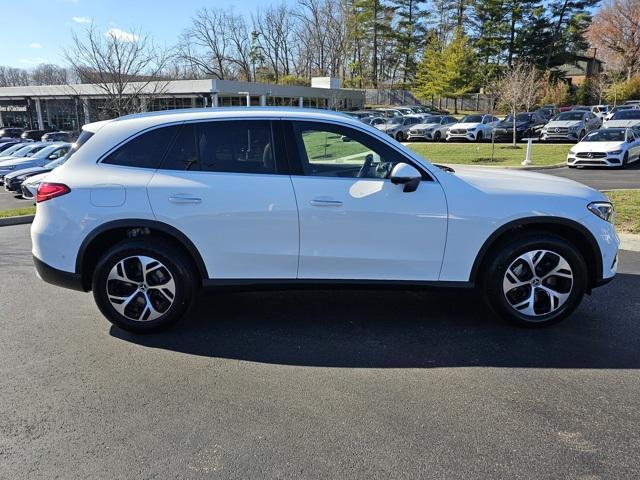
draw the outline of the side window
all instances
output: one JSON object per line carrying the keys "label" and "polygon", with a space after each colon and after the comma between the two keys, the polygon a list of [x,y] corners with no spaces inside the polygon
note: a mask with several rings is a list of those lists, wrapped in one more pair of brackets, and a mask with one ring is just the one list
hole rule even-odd
{"label": "side window", "polygon": [[102,163],[132,167],[145,168],[158,168],[166,150],[175,135],[176,131],[179,127],[175,126],[159,128],[143,133],[128,141],[123,145],[119,147],[102,160]]}
{"label": "side window", "polygon": [[171,146],[170,147],[160,168],[164,169],[193,171],[198,169],[198,155],[196,143],[196,135],[197,129],[196,124],[186,124],[181,126]]}
{"label": "side window", "polygon": [[200,167],[202,171],[266,174],[275,174],[274,150],[271,131],[271,123],[267,121],[219,121],[215,122],[200,123],[198,128],[197,139],[200,161]]}
{"label": "side window", "polygon": [[359,131],[333,124],[327,124],[312,122],[294,122],[294,129],[304,174],[308,176],[319,176],[332,177],[386,179],[397,162],[406,161],[399,153],[370,136]]}

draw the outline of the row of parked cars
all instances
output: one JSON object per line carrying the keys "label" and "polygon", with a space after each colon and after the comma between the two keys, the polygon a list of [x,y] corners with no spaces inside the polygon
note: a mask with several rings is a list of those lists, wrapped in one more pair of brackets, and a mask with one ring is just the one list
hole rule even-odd
{"label": "row of parked cars", "polygon": [[417,107],[398,107],[391,109],[380,109],[351,112],[349,114],[401,141],[456,141],[460,140],[480,142],[485,141],[511,141],[515,130],[516,141],[521,141],[527,138],[534,138],[543,141],[554,141],[577,142],[590,132],[602,128],[637,128],[640,124],[640,101],[631,101],[611,109],[606,105],[584,106],[573,106],[561,112],[555,105],[546,105],[532,112],[520,112],[514,117],[509,115],[502,119],[492,114],[470,114],[460,120],[446,112],[436,111],[435,107],[427,107],[425,112],[419,112]]}

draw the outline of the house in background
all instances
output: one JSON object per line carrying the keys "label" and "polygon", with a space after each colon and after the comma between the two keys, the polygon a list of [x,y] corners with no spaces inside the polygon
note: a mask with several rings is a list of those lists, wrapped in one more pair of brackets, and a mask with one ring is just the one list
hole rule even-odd
{"label": "house in background", "polygon": [[603,62],[596,57],[597,48],[593,48],[588,51],[575,56],[573,61],[563,64],[553,69],[561,73],[570,86],[580,86],[587,78],[597,77],[603,70]]}

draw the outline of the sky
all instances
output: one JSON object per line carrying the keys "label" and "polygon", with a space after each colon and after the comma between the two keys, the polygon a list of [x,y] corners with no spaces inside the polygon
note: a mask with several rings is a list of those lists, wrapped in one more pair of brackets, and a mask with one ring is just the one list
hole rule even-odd
{"label": "sky", "polygon": [[63,49],[70,46],[73,31],[80,33],[93,21],[95,26],[101,30],[117,29],[123,35],[137,30],[152,36],[155,42],[160,44],[173,45],[181,31],[189,25],[190,19],[200,7],[208,7],[233,8],[239,14],[250,16],[252,11],[270,2],[266,0],[120,0],[22,0],[2,2],[2,21],[0,25],[0,65],[16,67],[30,68],[40,63],[51,63],[64,64]]}

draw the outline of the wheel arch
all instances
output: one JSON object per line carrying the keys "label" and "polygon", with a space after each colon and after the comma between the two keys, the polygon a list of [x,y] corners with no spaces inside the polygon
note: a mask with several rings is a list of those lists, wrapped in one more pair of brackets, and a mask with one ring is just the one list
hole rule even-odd
{"label": "wheel arch", "polygon": [[513,235],[534,231],[545,231],[559,235],[571,242],[580,252],[585,260],[588,270],[588,285],[589,289],[597,285],[603,274],[602,256],[600,248],[596,240],[589,230],[578,222],[568,219],[546,216],[536,216],[514,220],[503,225],[491,234],[486,240],[477,254],[470,273],[470,281],[475,283],[479,280],[482,266],[491,256],[492,252]]}
{"label": "wheel arch", "polygon": [[86,236],[79,249],[76,261],[75,272],[81,276],[83,289],[87,291],[91,290],[91,273],[99,259],[100,253],[112,245],[124,239],[151,236],[159,237],[169,241],[184,252],[193,262],[201,279],[208,278],[207,270],[203,260],[197,248],[184,233],[172,226],[159,221],[146,219],[124,219],[107,222],[97,227]]}

